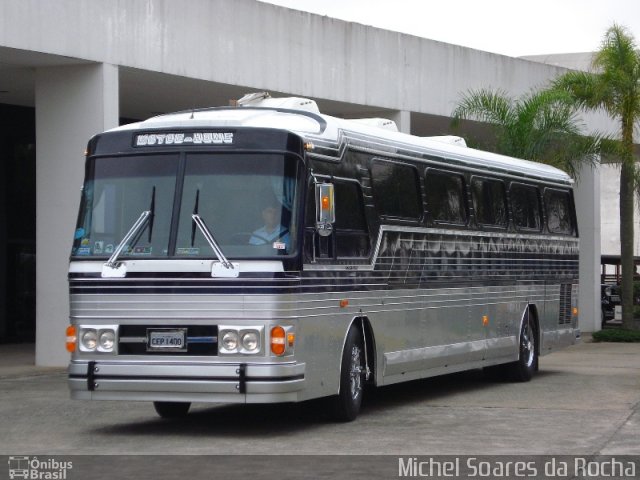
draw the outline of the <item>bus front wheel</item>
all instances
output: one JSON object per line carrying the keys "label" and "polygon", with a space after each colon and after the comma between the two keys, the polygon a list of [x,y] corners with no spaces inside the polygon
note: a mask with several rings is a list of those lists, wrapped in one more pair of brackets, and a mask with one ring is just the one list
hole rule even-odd
{"label": "bus front wheel", "polygon": [[338,421],[347,422],[355,420],[360,410],[363,396],[365,380],[365,364],[362,332],[356,327],[352,327],[347,336],[341,362],[340,389],[338,396],[332,398],[332,409],[335,417]]}

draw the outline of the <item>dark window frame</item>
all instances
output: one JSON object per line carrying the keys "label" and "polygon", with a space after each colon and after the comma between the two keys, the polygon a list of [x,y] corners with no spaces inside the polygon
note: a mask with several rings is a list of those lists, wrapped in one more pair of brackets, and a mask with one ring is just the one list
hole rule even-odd
{"label": "dark window frame", "polygon": [[[374,251],[370,228],[370,223],[367,218],[366,207],[364,200],[364,192],[360,181],[356,179],[323,174],[313,174],[308,183],[308,191],[306,197],[304,235],[304,255],[314,255],[306,248],[318,249],[315,256],[316,261],[321,262],[350,261],[359,262],[370,261]],[[320,237],[315,230],[315,185],[313,177],[322,182],[332,183],[335,187],[340,184],[349,184],[355,186],[362,208],[362,218],[364,225],[364,229],[351,229],[338,226],[338,220],[340,200],[336,191],[336,222],[330,236]],[[349,256],[339,255],[339,237],[340,236],[366,236],[368,244],[366,255],[358,256]],[[324,249],[326,254],[321,254]]]}
{"label": "dark window frame", "polygon": [[[364,194],[361,183],[356,179],[340,177],[333,177],[332,181],[336,190],[336,222],[334,228],[335,242],[334,255],[336,259],[352,259],[356,260],[369,259],[373,252],[369,223],[367,220],[366,207],[364,201]],[[342,227],[338,225],[338,219],[340,204],[337,192],[337,187],[339,184],[344,185],[351,185],[355,187],[356,195],[361,208],[363,227],[358,229]],[[340,255],[340,243],[339,236],[366,236],[368,245],[366,255],[348,256]]]}
{"label": "dark window frame", "polygon": [[[568,189],[563,189],[551,187],[545,187],[542,193],[543,206],[545,213],[545,226],[550,234],[555,235],[569,236],[573,237],[577,236],[577,220],[575,214],[575,208],[572,191]],[[568,233],[552,231],[549,227],[549,221],[550,217],[547,204],[547,193],[558,193],[567,195],[568,203],[569,218],[571,231]]]}
{"label": "dark window frame", "polygon": [[[503,179],[496,178],[479,175],[473,175],[470,180],[469,184],[470,188],[471,201],[473,206],[474,216],[476,224],[479,228],[486,229],[505,231],[508,229],[510,220],[509,215],[509,208],[508,189],[506,183]],[[476,180],[484,182],[493,183],[502,185],[502,194],[503,206],[505,210],[505,221],[503,224],[495,223],[484,223],[479,221],[476,205],[474,201],[475,196],[474,193],[474,187],[473,185]]]}
{"label": "dark window frame", "polygon": [[[448,225],[460,227],[464,227],[469,226],[470,216],[467,187],[467,182],[464,173],[432,167],[427,167],[424,172],[424,177],[426,197],[427,211],[432,222],[437,225]],[[441,220],[434,218],[428,191],[429,187],[428,182],[429,175],[433,175],[443,177],[458,177],[461,181],[461,194],[460,203],[464,217],[463,222],[460,222],[448,220]]]}
{"label": "dark window frame", "polygon": [[[425,216],[420,174],[418,169],[415,165],[408,163],[396,161],[380,157],[372,157],[369,169],[370,176],[374,201],[374,206],[376,213],[380,219],[397,221],[410,224],[420,224]],[[379,186],[376,186],[376,177],[373,172],[375,164],[381,164],[395,166],[401,168],[405,168],[412,171],[414,176],[416,196],[416,216],[411,216],[395,215],[384,212],[379,199],[383,197],[379,191]]]}
{"label": "dark window frame", "polygon": [[[542,233],[544,225],[546,221],[542,207],[542,201],[540,189],[537,185],[519,182],[511,182],[509,186],[508,193],[509,210],[514,229],[519,232]],[[533,228],[520,226],[516,224],[516,217],[513,209],[514,205],[513,198],[513,192],[514,188],[522,188],[536,191],[535,192],[537,205],[538,228]]]}

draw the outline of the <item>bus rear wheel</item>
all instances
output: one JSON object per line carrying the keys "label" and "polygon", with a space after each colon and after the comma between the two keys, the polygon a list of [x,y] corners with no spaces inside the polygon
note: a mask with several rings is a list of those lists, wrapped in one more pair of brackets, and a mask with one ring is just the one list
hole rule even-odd
{"label": "bus rear wheel", "polygon": [[331,399],[333,413],[336,420],[343,422],[349,422],[354,420],[360,412],[364,390],[366,368],[365,364],[362,333],[358,328],[352,326],[347,336],[341,362],[340,387],[339,394]]}
{"label": "bus rear wheel", "polygon": [[163,402],[157,401],[153,403],[154,407],[158,415],[163,418],[178,418],[186,416],[188,413],[191,403],[187,402]]}
{"label": "bus rear wheel", "polygon": [[537,337],[533,322],[528,310],[523,320],[519,340],[519,356],[518,360],[508,365],[510,377],[515,381],[522,382],[526,382],[530,380],[538,369],[538,352]]}

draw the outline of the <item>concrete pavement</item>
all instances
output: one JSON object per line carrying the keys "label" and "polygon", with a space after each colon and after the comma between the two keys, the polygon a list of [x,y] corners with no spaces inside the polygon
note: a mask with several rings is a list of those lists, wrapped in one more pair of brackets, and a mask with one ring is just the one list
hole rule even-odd
{"label": "concrete pavement", "polygon": [[171,421],[158,419],[150,403],[124,402],[85,402],[69,400],[64,369],[44,369],[29,365],[30,353],[24,346],[0,346],[0,455],[132,454],[273,454],[476,455],[517,454],[538,455],[640,455],[640,344],[601,344],[586,342],[540,359],[540,373],[530,383],[520,384],[487,381],[479,370],[368,391],[362,415],[354,423],[336,424],[324,413],[324,403],[317,401],[293,405],[218,405],[196,404],[187,419]]}

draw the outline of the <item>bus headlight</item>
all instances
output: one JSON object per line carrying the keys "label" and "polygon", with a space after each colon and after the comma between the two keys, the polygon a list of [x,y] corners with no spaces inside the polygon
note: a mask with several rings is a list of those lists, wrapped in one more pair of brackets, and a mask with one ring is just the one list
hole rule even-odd
{"label": "bus headlight", "polygon": [[99,346],[98,350],[106,352],[112,352],[114,348],[115,342],[115,332],[112,330],[101,330],[99,337]]}
{"label": "bus headlight", "polygon": [[221,349],[229,353],[237,351],[238,341],[238,336],[237,332],[233,331],[228,331],[223,334],[222,338],[222,342]]}
{"label": "bus headlight", "polygon": [[223,355],[239,354],[242,355],[257,355],[263,353],[264,326],[245,326],[241,327],[237,326],[219,325],[218,336],[220,340],[218,354]]}
{"label": "bus headlight", "polygon": [[83,329],[81,335],[81,350],[86,351],[95,351],[97,346],[98,337],[96,329]]}
{"label": "bus headlight", "polygon": [[257,332],[253,331],[250,331],[243,334],[241,340],[242,348],[248,352],[252,352],[256,350],[259,346],[259,337]]}

